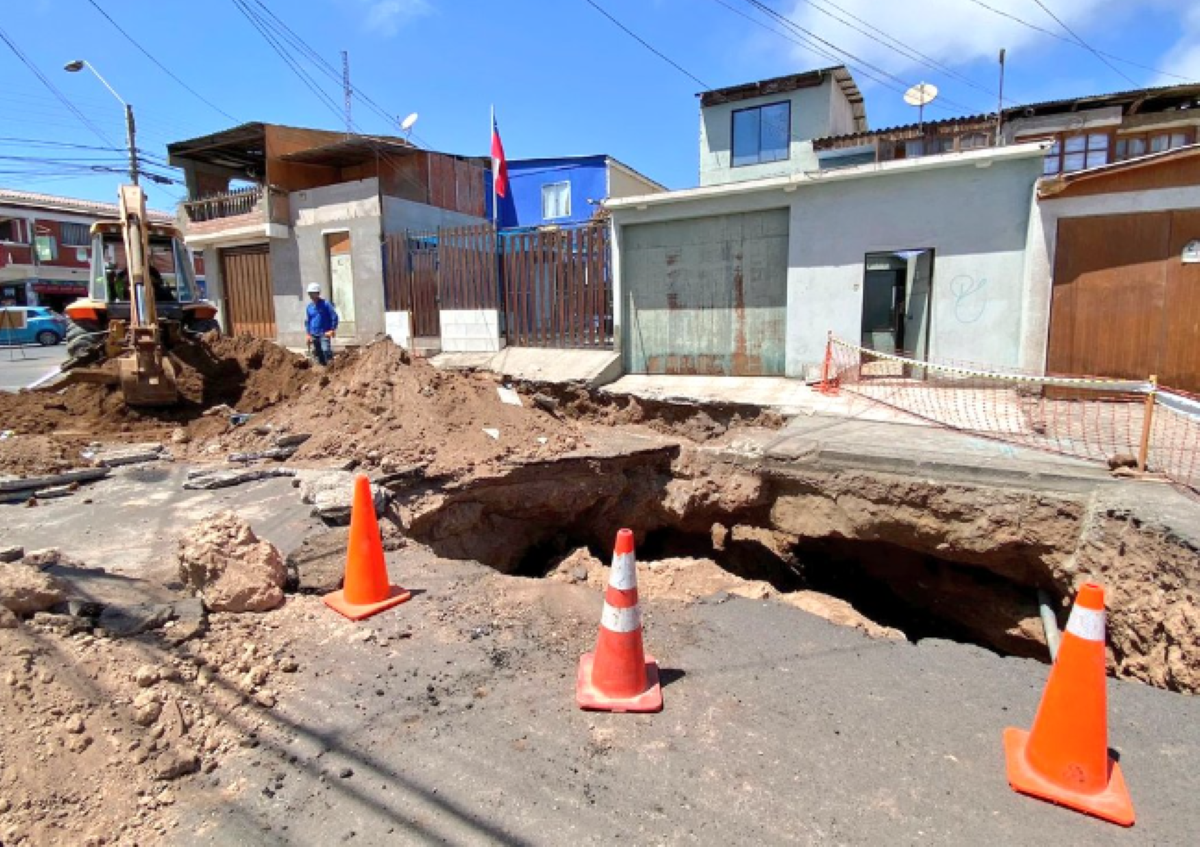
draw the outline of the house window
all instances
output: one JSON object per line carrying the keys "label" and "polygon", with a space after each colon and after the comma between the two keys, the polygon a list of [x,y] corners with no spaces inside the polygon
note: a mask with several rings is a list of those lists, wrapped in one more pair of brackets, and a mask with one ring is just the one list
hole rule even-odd
{"label": "house window", "polygon": [[55,237],[50,235],[37,235],[35,238],[35,247],[37,259],[42,262],[50,262],[57,261],[58,257],[57,241]]}
{"label": "house window", "polygon": [[732,126],[733,140],[732,163],[734,167],[786,160],[789,156],[790,130],[790,102],[785,102],[738,110],[732,112]]}
{"label": "house window", "polygon": [[977,132],[963,135],[959,141],[959,149],[962,151],[986,148],[990,146],[990,138],[987,133]]}
{"label": "house window", "polygon": [[542,216],[544,220],[569,217],[571,213],[570,183],[566,181],[542,185]]}
{"label": "house window", "polygon": [[60,234],[63,246],[87,246],[89,242],[89,228],[87,224],[71,223],[60,223]]}
{"label": "house window", "polygon": [[1123,136],[1116,141],[1114,149],[1114,161],[1121,161],[1188,145],[1192,142],[1192,133],[1186,129],[1168,132],[1150,133],[1133,136]]}
{"label": "house window", "polygon": [[5,219],[0,221],[0,242],[21,243],[25,243],[22,237],[21,222],[17,219]]}
{"label": "house window", "polygon": [[1059,138],[1046,154],[1042,173],[1046,176],[1074,172],[1107,164],[1109,160],[1109,135],[1105,133],[1087,133]]}

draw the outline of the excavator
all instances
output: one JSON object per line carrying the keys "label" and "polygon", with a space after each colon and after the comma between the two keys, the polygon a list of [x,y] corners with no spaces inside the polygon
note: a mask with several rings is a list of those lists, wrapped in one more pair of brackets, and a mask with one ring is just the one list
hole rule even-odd
{"label": "excavator", "polygon": [[[121,185],[119,189],[119,220],[101,220],[92,225],[91,277],[89,295],[68,305],[67,353],[69,357],[53,380],[36,386],[36,390],[55,391],[76,382],[115,384],[129,406],[171,406],[180,402],[171,350],[191,337],[220,329],[214,304],[198,296],[191,256],[176,226],[148,220],[144,191],[137,185]],[[90,367],[106,360],[116,360],[116,368]]]}

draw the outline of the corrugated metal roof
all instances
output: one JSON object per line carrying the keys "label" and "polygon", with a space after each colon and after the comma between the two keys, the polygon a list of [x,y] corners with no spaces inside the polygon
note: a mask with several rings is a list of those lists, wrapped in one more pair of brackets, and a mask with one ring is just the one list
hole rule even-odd
{"label": "corrugated metal roof", "polygon": [[1172,161],[1200,157],[1200,143],[1198,143],[1121,161],[1043,179],[1038,182],[1038,199],[1052,199],[1066,192],[1072,185],[1128,171],[1157,166]]}
{"label": "corrugated metal roof", "polygon": [[[74,212],[95,217],[114,218],[118,216],[119,212],[118,204],[8,189],[0,189],[0,204],[9,204],[56,211]],[[170,223],[175,220],[174,215],[158,210],[148,210],[148,214],[151,219]]]}
{"label": "corrugated metal roof", "polygon": [[919,132],[923,130],[927,133],[932,129],[935,134],[938,129],[948,127],[980,126],[995,125],[996,115],[979,114],[968,116],[947,118],[935,121],[927,121],[849,134],[813,139],[814,148],[818,149],[833,142],[844,142],[890,135],[900,135]]}
{"label": "corrugated metal roof", "polygon": [[711,90],[699,93],[702,107],[739,101],[767,95],[785,93],[802,88],[819,86],[827,77],[832,77],[851,104],[856,125],[866,128],[866,118],[864,98],[848,68],[843,65],[824,68]]}
{"label": "corrugated metal roof", "polygon": [[1092,105],[1108,102],[1115,104],[1120,101],[1132,101],[1141,98],[1151,99],[1174,96],[1187,97],[1193,95],[1200,99],[1200,82],[1129,90],[1105,94],[1087,95],[1081,97],[1060,99],[1019,105],[1004,110],[1005,117],[1017,115],[1028,109],[1036,111],[1047,109],[1051,110],[1069,106]]}

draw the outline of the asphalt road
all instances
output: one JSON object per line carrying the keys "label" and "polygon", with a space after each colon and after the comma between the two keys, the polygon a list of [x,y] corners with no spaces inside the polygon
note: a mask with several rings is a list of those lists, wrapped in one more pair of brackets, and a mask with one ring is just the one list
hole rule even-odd
{"label": "asphalt road", "polygon": [[0,345],[0,390],[15,391],[26,386],[59,366],[67,357],[65,343],[50,347],[37,345],[7,346]]}

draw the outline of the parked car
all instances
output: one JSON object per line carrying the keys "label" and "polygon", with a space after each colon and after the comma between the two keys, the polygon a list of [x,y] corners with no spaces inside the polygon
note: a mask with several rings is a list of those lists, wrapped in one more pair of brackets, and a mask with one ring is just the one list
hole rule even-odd
{"label": "parked car", "polygon": [[9,329],[6,322],[0,318],[0,345],[37,343],[46,346],[53,346],[61,343],[67,332],[67,319],[47,307],[35,306],[10,306],[1,308],[10,311],[25,311],[25,329]]}

